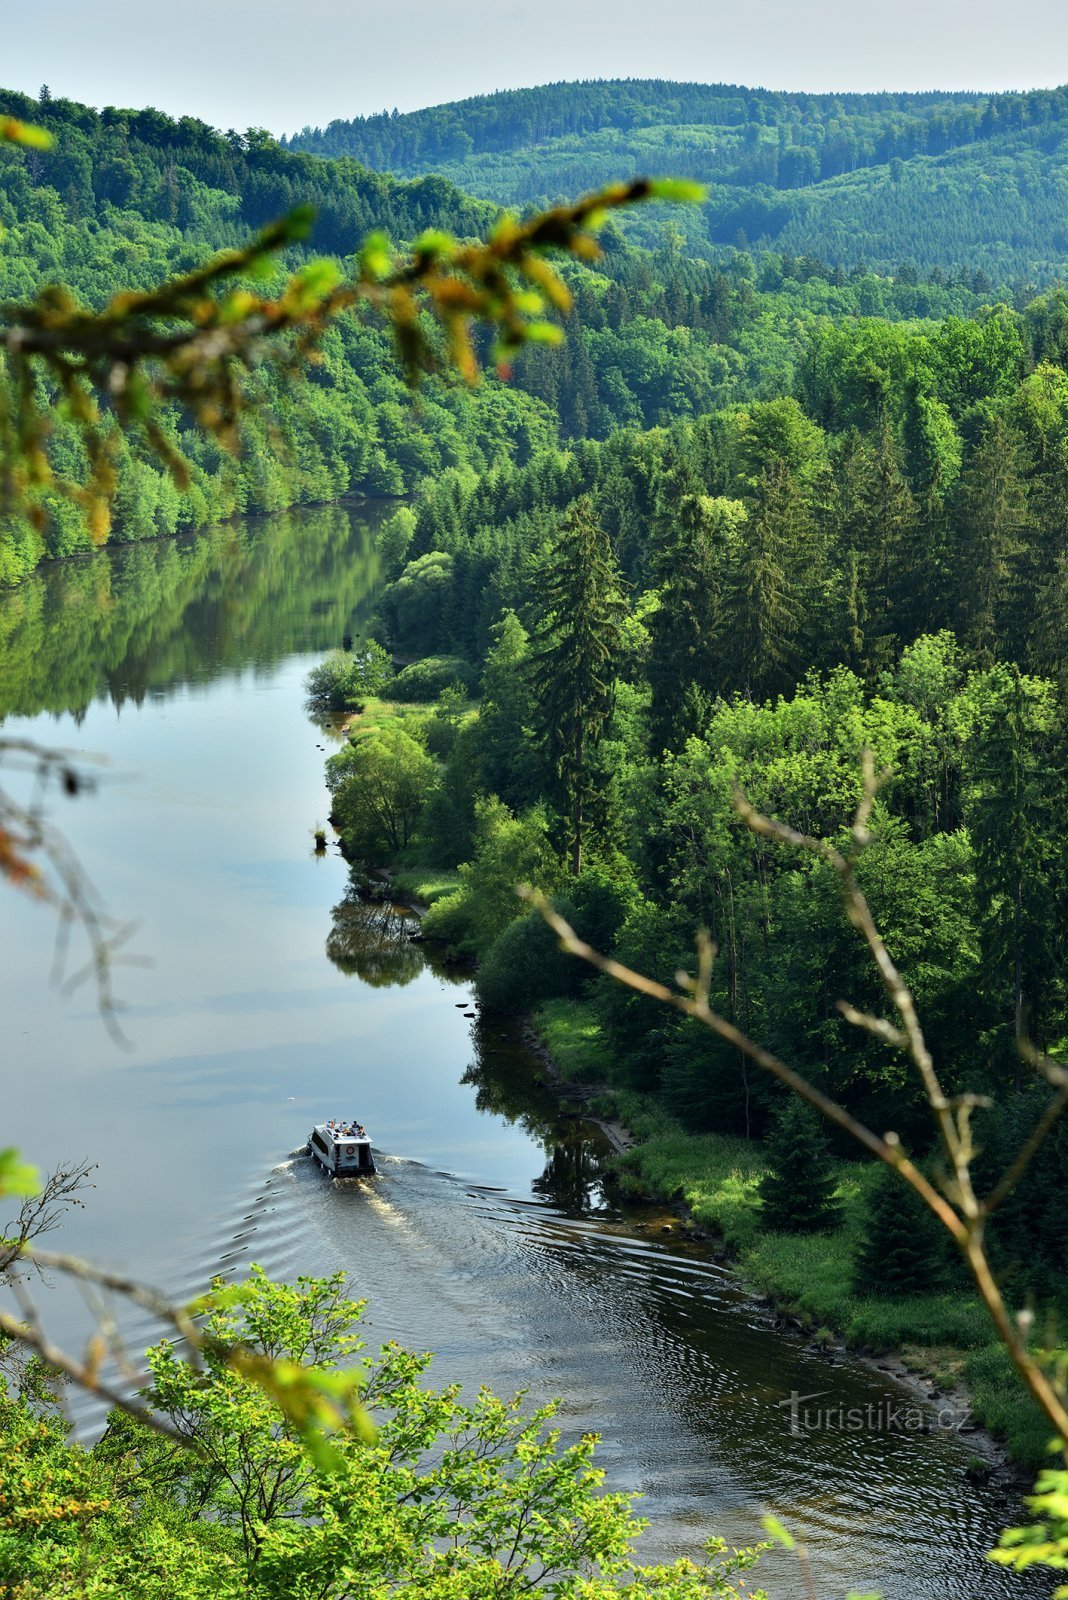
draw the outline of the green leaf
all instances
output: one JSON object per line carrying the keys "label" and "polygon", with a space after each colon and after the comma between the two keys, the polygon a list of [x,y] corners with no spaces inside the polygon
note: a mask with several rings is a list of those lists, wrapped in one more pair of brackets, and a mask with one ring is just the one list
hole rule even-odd
{"label": "green leaf", "polygon": [[443,231],[431,228],[426,230],[415,239],[412,248],[414,254],[437,258],[451,253],[456,243],[455,239],[449,234]]}
{"label": "green leaf", "polygon": [[293,282],[303,303],[313,303],[326,298],[337,286],[341,280],[341,274],[337,263],[328,259],[318,259],[307,264],[295,276]]}
{"label": "green leaf", "polygon": [[299,242],[308,239],[316,218],[316,208],[309,204],[302,204],[292,209],[282,220],[282,227],[285,237],[292,242]]}
{"label": "green leaf", "polygon": [[392,260],[389,239],[383,232],[377,231],[367,236],[359,252],[358,258],[361,274],[366,279],[380,279],[386,277],[391,270]]}
{"label": "green leaf", "polygon": [[47,130],[21,121],[11,117],[0,117],[0,140],[31,148],[43,150],[51,149],[54,143],[53,135]]}
{"label": "green leaf", "polygon": [[796,1543],[793,1537],[779,1519],[772,1515],[767,1515],[761,1519],[763,1528],[773,1540],[787,1550],[795,1549]]}
{"label": "green leaf", "polygon": [[563,342],[565,336],[562,329],[555,324],[543,321],[527,324],[524,329],[524,339],[530,343],[550,345],[558,345]]}
{"label": "green leaf", "polygon": [[21,1160],[17,1149],[11,1147],[0,1151],[0,1194],[29,1195],[36,1193],[40,1187],[40,1181],[37,1169]]}
{"label": "green leaf", "polygon": [[708,192],[705,185],[690,180],[663,178],[650,180],[649,187],[649,198],[677,203],[702,203],[707,197]]}

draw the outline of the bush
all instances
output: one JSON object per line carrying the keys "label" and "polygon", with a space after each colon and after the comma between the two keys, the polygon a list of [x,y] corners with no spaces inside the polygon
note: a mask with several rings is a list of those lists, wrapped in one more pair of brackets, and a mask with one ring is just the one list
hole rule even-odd
{"label": "bush", "polygon": [[[539,913],[528,913],[506,927],[491,944],[481,963],[478,979],[479,994],[484,1004],[499,1011],[524,1012],[550,999],[576,996],[593,975],[591,967],[561,950],[556,937]],[[596,867],[569,881],[565,898],[553,897],[554,908],[595,948],[606,952],[613,947],[628,907],[627,891]]]}
{"label": "bush", "polygon": [[330,652],[318,666],[312,669],[306,680],[307,707],[311,710],[321,712],[335,712],[353,708],[364,696],[380,694],[391,682],[393,671],[388,652],[376,642],[370,641],[352,654],[339,650]]}
{"label": "bush", "polygon": [[429,909],[422,923],[422,930],[425,938],[436,940],[465,955],[471,955],[475,952],[472,939],[473,923],[473,904],[462,887],[437,899]]}
{"label": "bush", "polygon": [[406,667],[398,674],[392,686],[393,698],[407,702],[420,702],[436,700],[443,691],[457,689],[468,695],[473,691],[477,676],[476,670],[461,658],[453,656],[429,656]]}
{"label": "bush", "polygon": [[[525,1012],[547,1000],[577,994],[587,973],[580,961],[561,950],[558,939],[538,912],[531,912],[512,923],[494,940],[481,963],[477,980],[478,993],[484,1005],[495,1010],[510,1012]],[[556,903],[561,915],[570,921],[574,915],[572,905],[564,901]]]}

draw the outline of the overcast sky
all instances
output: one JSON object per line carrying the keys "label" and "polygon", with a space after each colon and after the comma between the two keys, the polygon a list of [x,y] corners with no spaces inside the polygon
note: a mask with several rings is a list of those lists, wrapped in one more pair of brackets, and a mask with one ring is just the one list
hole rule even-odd
{"label": "overcast sky", "polygon": [[169,0],[0,0],[0,85],[33,93],[46,82],[54,93],[83,101],[193,114],[221,127],[265,126],[276,134],[394,106],[406,110],[496,89],[591,76],[644,76],[810,90],[1001,89],[1055,85],[1068,80],[1068,4],[1053,0],[883,0],[500,0],[493,6],[467,0]]}

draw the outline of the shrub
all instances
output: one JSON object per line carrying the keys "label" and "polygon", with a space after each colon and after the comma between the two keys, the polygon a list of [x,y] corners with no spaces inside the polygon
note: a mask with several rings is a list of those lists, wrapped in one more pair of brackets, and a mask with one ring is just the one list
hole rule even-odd
{"label": "shrub", "polygon": [[[547,1000],[576,994],[587,974],[581,963],[561,950],[558,939],[538,912],[531,912],[512,923],[494,940],[481,963],[477,980],[479,996],[485,1006],[501,1011],[525,1012]],[[570,903],[557,901],[557,908],[565,918],[572,921],[574,913]]]}
{"label": "shrub", "polygon": [[445,690],[458,689],[469,695],[477,678],[476,670],[460,657],[450,656],[429,656],[406,667],[398,674],[392,686],[392,695],[398,700],[409,702],[435,701]]}
{"label": "shrub", "polygon": [[306,680],[307,705],[310,710],[322,712],[350,710],[364,696],[380,694],[391,682],[393,671],[388,652],[375,641],[369,641],[350,654],[342,650],[331,651],[309,674]]}

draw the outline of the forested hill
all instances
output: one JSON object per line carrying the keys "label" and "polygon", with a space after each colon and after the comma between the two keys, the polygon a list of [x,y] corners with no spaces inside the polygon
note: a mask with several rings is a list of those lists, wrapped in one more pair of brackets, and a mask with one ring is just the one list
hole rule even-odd
{"label": "forested hill", "polygon": [[999,95],[945,93],[849,95],[788,94],[733,86],[626,80],[570,83],[499,93],[407,114],[386,113],[302,131],[289,147],[334,156],[352,156],[404,176],[441,172],[472,193],[510,204],[539,203],[638,170],[698,177],[711,187],[705,208],[671,225],[684,229],[691,249],[740,243],[809,255],[850,268],[859,261],[887,270],[912,262],[922,268],[981,268],[999,283],[1068,277],[1068,88]]}
{"label": "forested hill", "polygon": [[[378,496],[412,492],[450,467],[474,471],[523,462],[570,439],[607,436],[618,427],[653,427],[767,394],[789,392],[797,360],[822,320],[871,316],[908,320],[973,315],[991,292],[974,274],[892,277],[836,273],[815,262],[735,254],[721,264],[695,261],[663,243],[654,254],[626,247],[612,230],[599,268],[569,268],[576,304],[563,346],[523,351],[508,383],[490,374],[475,391],[431,380],[413,410],[383,325],[348,317],[330,331],[298,403],[266,365],[253,376],[242,462],[228,462],[177,413],[167,418],[193,465],[192,484],[180,492],[154,458],[137,458],[122,440],[111,537],[133,540],[210,522],[238,511],[273,511],[354,491]],[[371,229],[385,229],[399,244],[432,225],[465,236],[484,231],[497,211],[436,175],[408,181],[370,171],[360,162],[285,151],[263,131],[221,133],[192,118],[172,119],[154,110],[94,109],[46,96],[37,101],[0,90],[0,112],[46,125],[55,137],[51,151],[0,148],[0,301],[25,301],[47,282],[63,282],[89,304],[101,305],[119,289],[147,287],[249,237],[252,230],[302,202],[318,209],[310,250],[348,257]],[[68,555],[91,547],[84,519],[70,502],[51,496],[45,531],[0,525],[0,583],[20,579],[41,557]],[[81,480],[87,467],[68,423],[57,417],[52,456],[64,474]]]}

